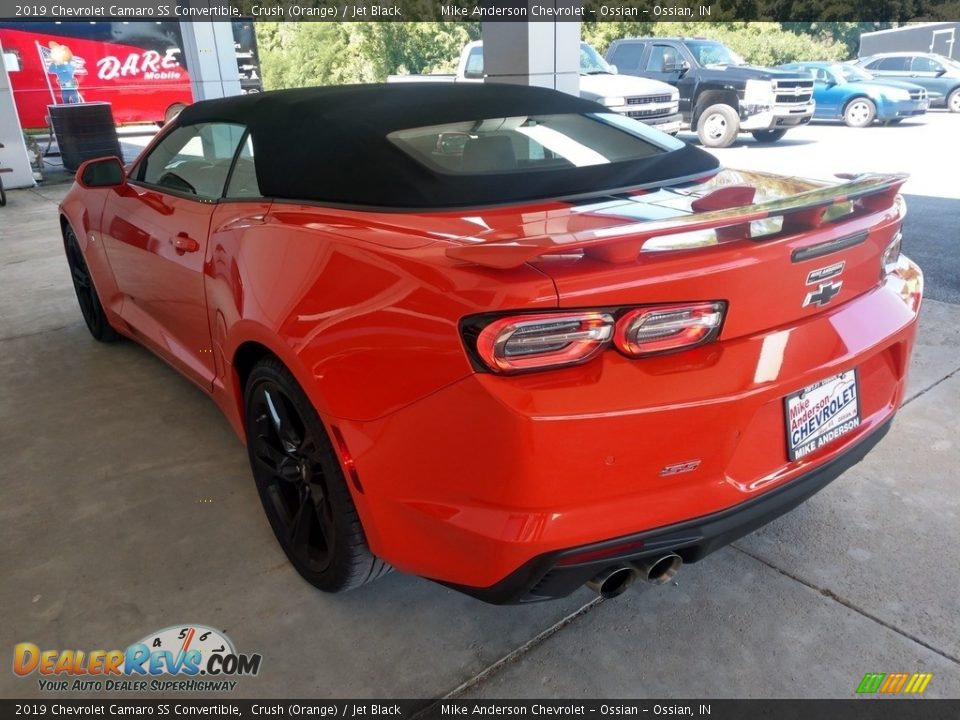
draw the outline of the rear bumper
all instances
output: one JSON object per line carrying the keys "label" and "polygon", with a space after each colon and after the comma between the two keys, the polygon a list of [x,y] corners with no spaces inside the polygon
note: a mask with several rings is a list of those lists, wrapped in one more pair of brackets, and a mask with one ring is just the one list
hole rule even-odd
{"label": "rear bumper", "polygon": [[[816,493],[860,461],[888,433],[892,419],[885,422],[832,460],[776,489],[729,509],[680,523],[563,551],[544,554],[531,560],[495,585],[485,588],[448,584],[456,590],[493,604],[513,604],[549,600],[569,595],[607,568],[629,562],[676,552],[686,563],[696,562],[713,552],[783,515]],[[602,559],[579,563],[565,563],[565,558],[588,554],[603,555]],[[621,546],[630,546],[629,550],[617,552]]]}
{"label": "rear bumper", "polygon": [[[344,437],[365,491],[354,496],[372,551],[401,570],[441,581],[471,594],[501,602],[552,597],[574,588],[585,574],[566,569],[557,586],[534,588],[550,569],[552,559],[574,549],[650,533],[674,542],[673,531],[705,523],[711,527],[672,545],[690,562],[744,532],[793,506],[786,499],[757,515],[741,516],[729,532],[715,523],[789,487],[813,488],[796,503],[843,471],[846,456],[852,464],[878,439],[902,400],[919,311],[920,271],[904,258],[902,271],[868,293],[786,327],[718,342],[675,355],[632,360],[609,350],[583,366],[513,377],[476,373],[386,417],[372,422],[333,421]],[[783,398],[824,378],[856,368],[860,384],[860,427],[835,442],[793,461],[788,460]]]}

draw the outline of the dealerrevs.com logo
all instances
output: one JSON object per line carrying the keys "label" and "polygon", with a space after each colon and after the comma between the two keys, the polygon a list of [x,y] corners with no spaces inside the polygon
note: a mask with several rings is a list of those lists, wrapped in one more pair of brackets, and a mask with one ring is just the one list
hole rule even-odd
{"label": "dealerrevs.com logo", "polygon": [[255,676],[259,673],[262,655],[237,653],[231,640],[223,632],[203,625],[189,624],[169,627],[150,634],[123,650],[106,650],[42,649],[34,643],[26,642],[14,646],[13,672],[20,677],[38,676],[39,690],[55,692],[62,691],[112,692],[233,691],[238,683],[236,677]]}

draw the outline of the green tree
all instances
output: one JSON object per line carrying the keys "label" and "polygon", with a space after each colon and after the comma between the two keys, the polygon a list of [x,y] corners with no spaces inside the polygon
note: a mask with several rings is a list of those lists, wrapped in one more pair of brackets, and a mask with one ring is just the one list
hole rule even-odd
{"label": "green tree", "polygon": [[480,36],[480,23],[446,22],[357,22],[343,23],[321,22],[257,22],[256,29],[265,89],[272,89],[363,82],[383,82],[390,73],[415,73],[454,72],[464,44]]}

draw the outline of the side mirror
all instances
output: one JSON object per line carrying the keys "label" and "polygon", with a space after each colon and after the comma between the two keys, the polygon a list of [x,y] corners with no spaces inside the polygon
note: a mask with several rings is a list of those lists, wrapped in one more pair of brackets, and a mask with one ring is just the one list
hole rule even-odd
{"label": "side mirror", "polygon": [[101,188],[120,187],[126,183],[126,173],[123,165],[119,158],[113,156],[88,160],[81,164],[76,173],[76,180],[81,187],[88,188]]}
{"label": "side mirror", "polygon": [[946,69],[941,67],[935,74],[936,77],[940,77],[947,73]]}

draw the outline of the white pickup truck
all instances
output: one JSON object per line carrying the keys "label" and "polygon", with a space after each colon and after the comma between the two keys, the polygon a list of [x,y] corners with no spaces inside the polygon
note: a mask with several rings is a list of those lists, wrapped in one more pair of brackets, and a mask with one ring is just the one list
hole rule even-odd
{"label": "white pickup truck", "polygon": [[[612,111],[629,116],[663,131],[674,135],[680,130],[682,119],[679,109],[679,94],[677,89],[664,82],[618,74],[617,69],[606,62],[594,48],[586,43],[580,42],[580,96],[607,106]],[[456,74],[404,75],[390,75],[387,82],[484,82],[483,41],[476,41],[468,44],[462,52]]]}

